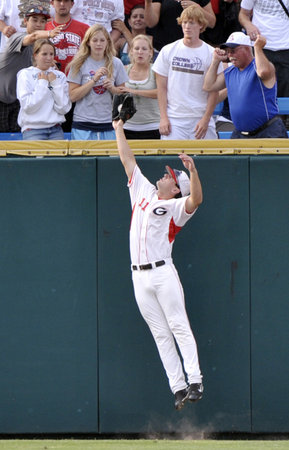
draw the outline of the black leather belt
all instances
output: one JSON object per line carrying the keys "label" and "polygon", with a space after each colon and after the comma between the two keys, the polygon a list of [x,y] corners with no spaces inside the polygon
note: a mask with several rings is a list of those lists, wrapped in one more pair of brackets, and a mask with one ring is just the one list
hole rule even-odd
{"label": "black leather belt", "polygon": [[240,131],[241,134],[247,136],[254,136],[260,132],[264,130],[270,125],[279,119],[279,116],[276,116],[274,117],[258,128],[254,130],[250,131]]}
{"label": "black leather belt", "polygon": [[160,260],[152,264],[150,263],[142,265],[132,265],[132,270],[149,270],[155,267],[159,267],[164,265],[166,264],[164,260]]}

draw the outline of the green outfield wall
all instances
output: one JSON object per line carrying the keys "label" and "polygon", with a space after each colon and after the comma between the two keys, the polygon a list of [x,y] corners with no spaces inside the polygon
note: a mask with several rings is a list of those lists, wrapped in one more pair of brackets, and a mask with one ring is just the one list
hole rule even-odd
{"label": "green outfield wall", "polygon": [[[204,192],[204,202],[176,239],[173,256],[185,290],[188,315],[197,341],[205,388],[203,400],[176,413],[173,407],[173,399],[152,338],[136,307],[131,280],[128,239],[131,212],[126,177],[117,156],[27,158],[13,157],[0,159],[0,405],[0,434],[90,434],[144,433],[149,436],[158,433],[223,432],[272,433],[289,431],[289,155],[265,155],[215,156],[204,155],[195,157]],[[140,167],[153,183],[163,174],[165,164],[181,168],[178,156],[137,156]]]}

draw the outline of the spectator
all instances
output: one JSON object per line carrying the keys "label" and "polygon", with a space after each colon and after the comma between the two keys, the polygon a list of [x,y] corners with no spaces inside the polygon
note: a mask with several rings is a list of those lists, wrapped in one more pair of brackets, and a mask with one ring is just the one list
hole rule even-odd
{"label": "spectator", "polygon": [[214,47],[227,40],[230,34],[236,31],[241,31],[241,26],[238,19],[238,16],[240,8],[239,4],[240,0],[211,0],[212,7],[216,17],[216,24],[212,29],[208,27],[202,37],[206,42],[214,46]]}
{"label": "spectator", "polygon": [[268,0],[265,2],[262,0],[242,0],[239,18],[240,23],[245,29],[251,40],[255,41],[259,34],[266,36],[266,44],[263,51],[267,58],[275,65],[278,86],[277,97],[289,97],[289,34],[288,30],[289,24],[289,0],[283,0],[287,7],[287,14],[281,5],[278,0]]}
{"label": "spectator", "polygon": [[194,1],[188,0],[182,0],[178,1],[174,0],[145,0],[145,20],[148,27],[155,27],[152,31],[154,38],[154,45],[157,50],[160,50],[163,46],[183,38],[182,29],[178,26],[177,19],[181,14],[183,10],[190,6],[195,6],[202,10],[207,21],[208,26],[211,28],[215,27],[216,20],[210,0],[198,0]]}
{"label": "spectator", "polygon": [[[56,60],[61,71],[66,72],[65,70],[68,64],[73,58],[77,52],[86,32],[89,27],[88,25],[71,18],[71,10],[74,4],[74,0],[52,0],[51,3],[54,9],[55,18],[46,24],[46,29],[51,30],[61,24],[63,28],[61,33],[52,40],[56,48]],[[75,104],[73,104],[71,110],[66,115],[66,120],[63,126],[63,130],[66,132],[71,132],[71,128],[74,108]]]}
{"label": "spectator", "polygon": [[[30,66],[32,62],[32,45],[37,39],[44,38],[48,38],[49,32],[45,30],[46,23],[49,16],[49,12],[39,6],[34,6],[30,4],[26,12],[24,21],[26,26],[26,32],[16,32],[9,38],[4,50],[0,55],[0,75],[2,86],[0,93],[0,132],[14,132],[20,130],[17,120],[19,111],[19,103],[16,94],[16,80],[17,72],[22,69]],[[61,30],[61,25],[50,32],[51,37],[56,36]]]}
{"label": "spectator", "polygon": [[126,83],[125,88],[120,88],[121,92],[128,92],[133,94],[137,111],[133,117],[124,124],[124,131],[127,139],[160,139],[159,128],[160,114],[157,99],[157,92],[155,76],[152,67],[153,48],[149,37],[145,35],[138,35],[133,39],[130,52],[130,56],[132,63],[127,68],[129,79]]}
{"label": "spectator", "polygon": [[125,20],[125,24],[128,25],[129,25],[128,19],[130,18],[132,10],[134,9],[134,7],[141,4],[141,0],[124,0],[124,4]]}
{"label": "spectator", "polygon": [[114,48],[110,35],[103,26],[96,24],[88,29],[81,44],[78,52],[72,61],[68,66],[69,70],[68,76],[70,97],[72,102],[76,102],[73,116],[72,131],[71,138],[83,140],[115,139],[115,133],[112,126],[112,94],[120,93],[119,86],[123,86],[128,77],[123,65],[119,59],[114,56]]}
{"label": "spectator", "polygon": [[163,139],[217,139],[214,120],[212,116],[219,94],[214,92],[207,94],[202,88],[205,74],[211,63],[214,49],[199,38],[200,33],[206,28],[207,21],[201,7],[191,6],[183,11],[177,22],[182,26],[184,38],[166,46],[161,51],[153,66],[156,75],[160,113],[160,133]]}
{"label": "spectator", "polygon": [[59,69],[65,73],[65,69],[67,65],[78,51],[80,44],[89,26],[88,25],[77,21],[71,18],[70,12],[74,2],[73,0],[52,0],[51,3],[55,11],[55,15],[54,19],[48,22],[46,26],[46,30],[52,30],[62,24],[62,32],[55,37],[51,39],[56,49],[55,59],[59,64]]}
{"label": "spectator", "polygon": [[[124,20],[124,7],[123,0],[104,1],[96,0],[75,0],[73,8],[71,10],[71,17],[75,20],[85,23],[90,26],[97,24],[104,26],[111,36],[114,43],[120,36],[120,32],[116,29],[112,30],[112,21],[117,19]],[[51,14],[53,15],[53,9]]]}
{"label": "spectator", "polygon": [[[2,52],[7,42],[8,38],[12,36],[15,32],[25,32],[26,27],[19,16],[18,0],[1,0],[0,9],[0,30],[1,34],[0,45],[0,52]],[[46,8],[47,12],[49,9],[49,2]]]}
{"label": "spectator", "polygon": [[[287,133],[284,124],[278,115],[277,98],[277,85],[275,71],[273,64],[267,59],[263,51],[266,41],[265,37],[258,35],[254,43],[255,59],[253,56],[251,40],[248,36],[241,32],[236,32],[231,34],[227,41],[218,48],[215,51],[212,63],[206,75],[204,85],[204,89],[209,92],[218,91],[227,87],[229,105],[231,116],[235,129],[230,138],[287,138]],[[218,67],[220,62],[228,58],[233,65],[227,68],[224,72],[217,74]]]}
{"label": "spectator", "polygon": [[[134,37],[141,34],[146,36],[146,24],[144,18],[144,7],[141,3],[132,8],[130,16],[128,20],[131,31],[126,27],[125,23],[120,20],[113,21],[113,28],[118,29],[122,35],[115,44],[115,48],[118,55],[124,65],[128,65],[130,62],[129,54],[131,43]],[[154,60],[158,52],[154,50]],[[148,36],[152,40],[152,36]]]}
{"label": "spectator", "polygon": [[20,70],[17,75],[17,97],[20,103],[20,110],[18,120],[23,136],[23,140],[48,140],[63,139],[64,135],[60,124],[64,122],[65,118],[64,114],[68,112],[71,106],[68,89],[68,85],[65,74],[54,68],[55,49],[53,44],[48,39],[40,39],[35,42],[33,49],[33,56],[34,66]]}

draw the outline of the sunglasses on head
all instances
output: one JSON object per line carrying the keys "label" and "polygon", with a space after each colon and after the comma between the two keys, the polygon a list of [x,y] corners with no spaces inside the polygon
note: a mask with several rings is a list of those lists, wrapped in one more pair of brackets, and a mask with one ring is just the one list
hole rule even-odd
{"label": "sunglasses on head", "polygon": [[43,8],[41,7],[36,7],[29,9],[26,14],[26,16],[29,15],[38,14],[42,14],[48,16],[50,16],[49,12]]}

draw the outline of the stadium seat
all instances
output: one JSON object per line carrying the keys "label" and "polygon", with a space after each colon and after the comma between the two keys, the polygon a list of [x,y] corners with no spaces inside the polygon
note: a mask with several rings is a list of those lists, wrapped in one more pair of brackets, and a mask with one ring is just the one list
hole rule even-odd
{"label": "stadium seat", "polygon": [[220,115],[222,111],[224,102],[221,102],[217,104],[214,111],[213,115]]}
{"label": "stadium seat", "polygon": [[279,110],[280,115],[289,115],[289,97],[278,97],[277,99]]}
{"label": "stadium seat", "polygon": [[22,140],[22,134],[20,133],[0,133],[0,140],[4,141],[7,140]]}
{"label": "stadium seat", "polygon": [[[22,140],[22,133],[18,132],[20,133],[0,133],[0,141],[11,140]],[[66,132],[65,131],[64,136],[65,141],[66,139],[70,140],[71,136],[71,134],[70,132]]]}

